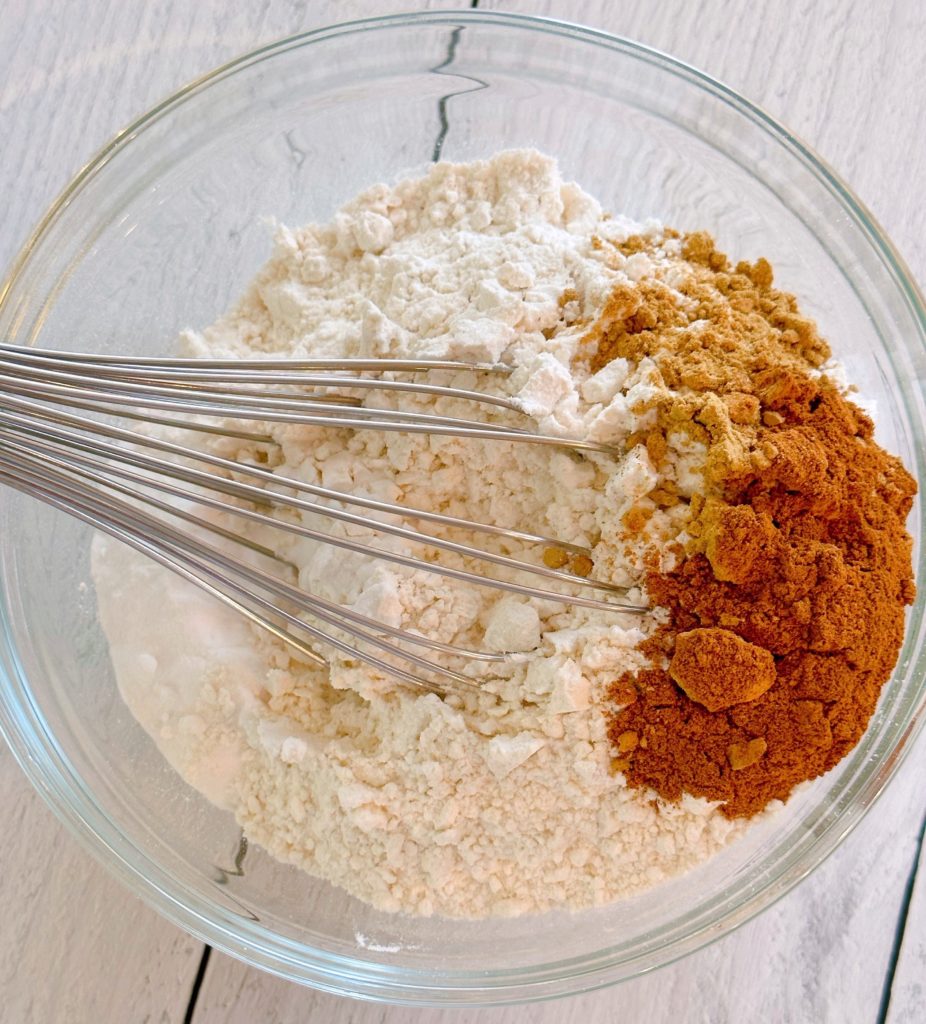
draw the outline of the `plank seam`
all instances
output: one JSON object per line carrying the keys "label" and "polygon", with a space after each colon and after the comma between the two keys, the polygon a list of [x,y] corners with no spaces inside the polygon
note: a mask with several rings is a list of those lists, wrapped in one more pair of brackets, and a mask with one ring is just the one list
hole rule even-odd
{"label": "plank seam", "polygon": [[898,966],[911,905],[913,892],[920,866],[926,828],[926,813],[924,815],[919,831],[915,848],[912,865],[905,884],[893,942],[887,968],[876,1024],[886,1024],[888,1017],[893,986]]}
{"label": "plank seam", "polygon": [[193,1024],[198,999],[212,952],[212,945],[205,944],[194,980],[182,1024]]}

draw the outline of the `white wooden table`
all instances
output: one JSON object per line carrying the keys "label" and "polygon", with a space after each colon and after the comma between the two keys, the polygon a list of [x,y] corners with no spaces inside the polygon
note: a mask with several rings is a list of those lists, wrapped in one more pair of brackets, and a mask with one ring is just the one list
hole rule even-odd
{"label": "white wooden table", "polygon": [[[778,905],[727,938],[673,966],[608,991],[544,1006],[470,1012],[381,1008],[326,996],[279,981],[203,947],[123,891],[61,828],[21,775],[5,748],[0,748],[0,906],[0,1021],[108,1024],[193,1021],[197,1024],[313,1021],[398,1024],[458,1022],[593,1024],[609,1022],[806,1022],[920,1024],[926,1021],[926,867],[917,875],[926,803],[926,743],[919,742],[885,796],[834,856]],[[778,0],[756,5],[726,0],[481,0],[477,6],[557,16],[618,32],[675,54],[729,83],[798,132],[841,172],[880,220],[922,283],[926,279],[926,6],[919,0]],[[468,7],[466,0],[312,0],[271,0],[237,4],[228,0],[5,0],[0,21],[0,266],[8,263],[50,200],[95,149],[132,117],[203,70],[278,37],[337,21],[422,7]]]}

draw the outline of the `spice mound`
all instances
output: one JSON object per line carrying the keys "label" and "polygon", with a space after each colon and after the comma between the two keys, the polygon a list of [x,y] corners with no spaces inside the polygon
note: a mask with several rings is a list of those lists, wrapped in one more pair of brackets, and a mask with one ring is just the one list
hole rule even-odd
{"label": "spice mound", "polygon": [[695,269],[680,291],[693,299],[687,316],[664,314],[665,289],[656,286],[631,315],[597,331],[594,361],[599,364],[628,351],[647,352],[665,379],[683,385],[683,394],[664,398],[658,405],[659,421],[701,439],[708,447],[704,492],[692,501],[684,555],[670,572],[650,571],[646,587],[653,601],[668,611],[668,622],[646,643],[653,662],[645,671],[622,675],[610,692],[620,709],[612,713],[608,730],[628,782],[676,801],[684,792],[718,801],[726,817],[750,816],[836,765],[860,740],[897,658],[904,632],[904,608],[914,600],[910,538],[904,526],[917,488],[901,463],[874,443],[872,422],[818,368],[829,352],[811,322],[799,315],[794,299],[773,289],[768,264],[732,268],[704,235],[683,241]]}
{"label": "spice mound", "polygon": [[[707,238],[609,214],[540,153],[517,150],[465,165],[436,163],[420,178],[368,188],[324,222],[278,230],[272,254],[235,306],[213,325],[180,338],[181,355],[226,360],[267,357],[444,360],[432,383],[499,398],[496,404],[398,388],[351,395],[385,412],[484,421],[563,439],[561,445],[306,424],[227,422],[228,436],[158,427],[166,438],[265,468],[280,479],[406,507],[411,528],[430,512],[502,527],[509,535],[466,535],[453,551],[437,551],[410,533],[377,532],[377,519],[323,518],[306,504],[279,512],[301,530],[271,530],[217,511],[215,524],[276,555],[273,570],[319,599],[402,637],[416,633],[436,643],[420,656],[441,660],[449,646],[491,658],[446,657],[469,684],[442,696],[411,689],[346,646],[312,661],[131,549],[103,537],[94,541],[93,569],[100,615],[121,693],[133,714],[184,780],[235,816],[251,846],[388,912],[473,918],[591,907],[627,897],[697,867],[744,833],[797,783],[827,770],[857,742],[896,656],[913,587],[904,522],[914,491],[906,471],[872,441],[872,425],[835,382],[828,347],[791,296],[775,290],[767,261],[732,266]],[[467,544],[620,589],[643,614],[474,585],[465,573],[525,579],[517,569],[475,558]],[[508,373],[477,373],[465,363],[506,363]],[[577,582],[553,581],[565,597],[581,594]],[[424,571],[442,559],[458,576]]]}

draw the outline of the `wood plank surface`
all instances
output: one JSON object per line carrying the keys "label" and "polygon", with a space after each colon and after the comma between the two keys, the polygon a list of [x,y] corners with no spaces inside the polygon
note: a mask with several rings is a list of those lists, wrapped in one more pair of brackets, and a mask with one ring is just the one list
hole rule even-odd
{"label": "wood plank surface", "polygon": [[924,846],[924,833],[926,822],[924,818],[918,838],[918,854],[910,872],[907,889],[909,901],[899,920],[897,958],[891,982],[886,1017],[887,1024],[922,1024],[926,1019],[926,850]]}
{"label": "wood plank surface", "polygon": [[128,893],[59,825],[20,771],[8,749],[0,745],[0,810],[3,826],[0,830],[0,904],[4,909],[0,940],[0,1021],[4,1024],[73,1024],[183,1021],[203,944],[167,922]]}
{"label": "wood plank surface", "polygon": [[[850,1024],[887,1019],[894,1024],[926,1021],[926,881],[913,875],[926,796],[919,781],[926,767],[926,745],[920,742],[886,795],[832,858],[778,905],[716,945],[643,979],[607,991],[543,1006],[467,1012],[374,1007],[315,993],[269,977],[219,954],[212,954],[191,1019],[199,1024],[309,1021],[400,1024],[459,1022],[601,1024],[615,1020],[720,1024],[729,1020]],[[926,179],[926,6],[914,0],[870,4],[854,0],[782,0],[761,6],[726,1],[482,0],[479,6],[559,17],[617,32],[673,53],[729,83],[791,127],[836,167],[881,221],[920,281],[926,280],[926,209],[919,184]],[[340,20],[423,7],[462,8],[466,3],[364,0],[231,4],[221,0],[88,0],[70,5],[41,0],[8,0],[0,24],[0,172],[5,200],[0,240],[0,264],[7,264],[49,202],[75,171],[115,130],[196,74],[253,47],[290,33]],[[0,754],[0,799],[5,827],[0,833],[0,892],[7,915],[0,933],[0,1022],[183,1022],[203,946],[161,920],[118,886],[54,821],[3,750]]]}

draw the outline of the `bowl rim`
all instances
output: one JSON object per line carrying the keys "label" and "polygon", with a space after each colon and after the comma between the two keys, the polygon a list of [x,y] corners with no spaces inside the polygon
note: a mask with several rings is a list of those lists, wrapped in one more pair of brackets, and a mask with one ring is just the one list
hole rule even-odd
{"label": "bowl rim", "polygon": [[[79,842],[135,894],[177,926],[236,958],[281,977],[339,995],[409,1006],[489,1006],[556,998],[595,990],[660,968],[729,934],[783,897],[836,849],[883,793],[926,723],[926,686],[909,712],[868,799],[854,802],[818,836],[801,864],[783,869],[752,892],[739,906],[718,913],[716,909],[666,946],[633,955],[603,957],[601,951],[570,960],[496,972],[448,971],[439,976],[428,970],[403,968],[331,953],[273,934],[274,949],[267,948],[268,931],[245,925],[195,894],[139,849],[106,816],[98,812],[82,780],[50,733],[39,728],[44,717],[31,701],[25,671],[19,661],[4,617],[5,664],[0,667],[0,733],[33,786]],[[553,18],[472,8],[402,13],[351,20],[284,37],[243,54],[199,76],[172,93],[114,135],[82,167],[51,204],[17,254],[0,285],[0,313],[4,309],[44,237],[87,183],[136,137],[180,105],[226,77],[292,49],[344,35],[406,26],[486,24],[523,28],[598,45],[634,57],[688,82],[722,101],[760,128],[802,165],[837,200],[880,261],[919,329],[919,339],[926,349],[926,303],[906,263],[868,209],[841,178],[815,151],[761,108],[710,75],[655,48],[604,31]],[[74,799],[74,788],[82,790],[82,808]],[[631,968],[616,976],[618,967]]]}

